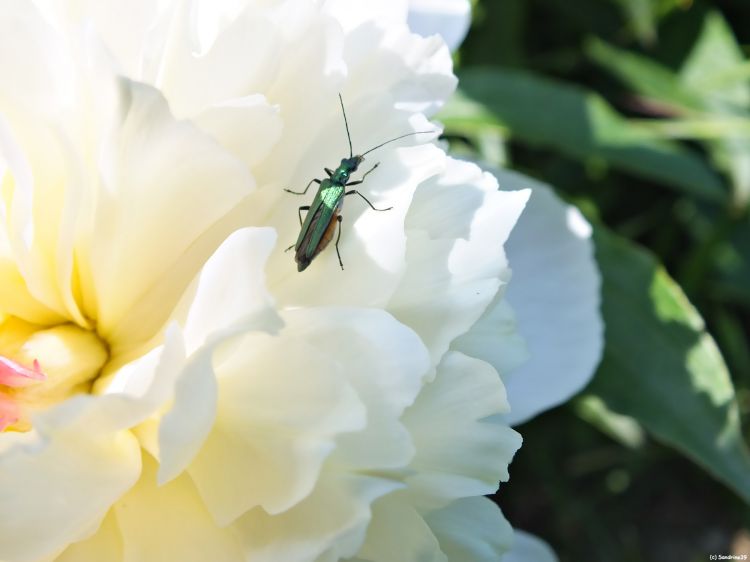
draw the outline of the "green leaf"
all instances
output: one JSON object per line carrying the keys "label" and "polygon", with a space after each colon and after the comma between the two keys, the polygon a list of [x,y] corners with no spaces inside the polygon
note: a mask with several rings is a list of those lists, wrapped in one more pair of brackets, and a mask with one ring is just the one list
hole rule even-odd
{"label": "green leaf", "polygon": [[656,38],[658,22],[668,13],[678,8],[683,8],[690,4],[690,0],[611,0],[618,5],[624,17],[640,42],[646,44],[653,43]]}
{"label": "green leaf", "polygon": [[702,110],[704,105],[702,98],[685,86],[675,72],[646,57],[623,50],[610,45],[598,39],[589,39],[584,46],[587,56],[613,74],[640,94],[682,111],[688,110],[697,111]]}
{"label": "green leaf", "polygon": [[721,203],[725,200],[726,194],[719,177],[700,157],[676,143],[653,138],[653,133],[647,128],[631,124],[612,109],[600,96],[577,87],[539,77],[520,71],[473,68],[460,73],[460,91],[440,115],[449,132],[451,127],[492,126],[506,127],[517,137],[530,144],[553,148],[574,158],[602,160],[619,169],[654,180],[712,202]]}
{"label": "green leaf", "polygon": [[[693,91],[702,95],[705,107],[714,114],[732,117],[748,117],[747,111],[750,106],[750,85],[747,79],[748,65],[741,48],[724,18],[717,12],[711,12],[707,16],[701,33],[697,42],[680,72],[681,81]],[[711,144],[711,153],[718,166],[728,171],[731,177],[735,208],[741,209],[747,206],[750,201],[750,137],[745,134],[735,134]]]}
{"label": "green leaf", "polygon": [[706,332],[702,319],[677,285],[652,256],[624,239],[599,228],[595,235],[596,253],[603,277],[603,314],[606,326],[606,343],[603,360],[588,391],[602,400],[608,409],[633,418],[655,437],[681,451],[730,487],[746,501],[750,503],[750,453],[742,438],[735,392],[724,361],[711,336]]}
{"label": "green leaf", "polygon": [[656,28],[657,20],[656,7],[653,0],[615,0],[638,38],[643,43],[652,43],[656,38]]}
{"label": "green leaf", "polygon": [[747,109],[750,102],[750,67],[726,22],[718,13],[708,13],[701,35],[679,74],[647,58],[616,48],[598,40],[590,40],[585,48],[589,57],[617,76],[641,95],[656,101],[666,109],[696,115],[697,119],[672,122],[652,121],[643,125],[664,138],[690,138],[703,140],[717,166],[731,176],[735,207],[742,209],[750,200],[750,135],[747,130],[750,119]]}
{"label": "green leaf", "polygon": [[735,38],[729,25],[718,12],[711,12],[707,16],[701,33],[680,73],[683,83],[696,92],[745,108],[750,104],[750,88],[745,77],[739,70],[743,67],[745,60],[742,50]]}
{"label": "green leaf", "polygon": [[580,397],[574,403],[575,410],[580,417],[626,447],[635,448],[642,446],[645,441],[645,433],[639,423],[630,416],[626,416],[612,412],[598,396],[588,394]]}

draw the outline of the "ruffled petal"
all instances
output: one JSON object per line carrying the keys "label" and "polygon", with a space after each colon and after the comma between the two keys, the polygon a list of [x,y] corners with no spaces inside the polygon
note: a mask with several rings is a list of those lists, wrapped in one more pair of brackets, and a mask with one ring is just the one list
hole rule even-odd
{"label": "ruffled petal", "polygon": [[448,562],[448,558],[441,550],[437,539],[421,514],[415,509],[413,505],[397,493],[380,498],[373,506],[373,519],[368,528],[366,540],[353,562]]}
{"label": "ruffled petal", "polygon": [[502,562],[557,562],[558,559],[550,547],[539,538],[520,530],[514,529],[511,549],[502,558]]}
{"label": "ruffled petal", "polygon": [[[495,562],[506,559],[503,555],[509,548],[513,540],[513,530],[498,507],[486,498],[476,497],[459,500],[440,510],[428,514],[425,519],[438,539],[441,548],[450,561],[473,562]],[[524,562],[537,562],[532,559],[524,559]]]}
{"label": "ruffled petal", "polygon": [[508,393],[511,410],[508,419],[512,424],[518,424],[543,411],[565,401],[578,391],[591,379],[600,360],[603,347],[603,323],[600,312],[600,276],[593,254],[594,250],[591,238],[591,227],[576,208],[560,202],[548,187],[518,174],[503,171],[496,173],[503,190],[533,189],[529,204],[509,239],[506,248],[514,278],[509,285],[506,298],[516,313],[519,333],[525,339],[530,356],[529,361],[512,371],[500,370]]}
{"label": "ruffled petal", "polygon": [[469,0],[409,0],[408,24],[412,31],[424,36],[439,34],[447,44],[451,51],[455,51],[460,45],[468,32],[471,22],[471,5]]}
{"label": "ruffled petal", "polygon": [[95,533],[91,537],[71,545],[59,556],[54,558],[54,562],[123,562],[124,551],[123,539],[114,513],[111,509]]}
{"label": "ruffled petal", "polygon": [[[335,437],[341,433],[360,429],[365,425],[364,408],[352,389],[337,371],[336,364],[310,346],[294,339],[255,335],[243,338],[234,345],[236,351],[222,362],[220,369],[219,413],[216,422],[200,452],[188,469],[216,520],[222,525],[226,525],[253,507],[260,506],[268,513],[275,514],[288,509],[310,493],[316,482],[323,462],[335,447]],[[269,368],[275,365],[279,356],[285,357],[284,366],[275,366],[273,377],[268,377]]]}
{"label": "ruffled petal", "polygon": [[263,267],[275,241],[274,231],[268,229],[243,229],[232,234],[209,260],[198,278],[194,294],[190,293],[187,317],[184,332],[187,357],[176,378],[173,405],[161,420],[159,431],[160,483],[168,481],[182,471],[193,458],[211,429],[216,413],[218,391],[215,372],[215,351],[239,334],[253,331],[274,332],[282,325],[264,286]]}
{"label": "ruffled petal", "polygon": [[404,423],[412,434],[417,452],[410,465],[414,476],[407,476],[408,494],[412,502],[421,509],[434,509],[445,505],[456,499],[493,493],[497,490],[498,480],[508,480],[508,466],[521,443],[521,437],[501,421],[498,415],[509,411],[503,386],[493,368],[486,363],[455,352],[448,352],[440,363],[435,380],[424,388],[416,402],[404,415]]}
{"label": "ruffled petal", "polygon": [[140,448],[134,436],[122,428],[127,422],[120,416],[121,408],[107,397],[73,401],[33,419],[36,431],[22,434],[3,434],[0,444],[0,502],[6,515],[0,528],[0,542],[3,546],[3,560],[10,562],[30,562],[60,551],[69,543],[83,539],[94,531],[109,508],[136,480],[140,471]]}
{"label": "ruffled petal", "polygon": [[[216,369],[219,382],[218,417],[204,447],[188,469],[217,521],[225,525],[256,505],[268,513],[276,514],[292,508],[316,487],[323,463],[335,451],[332,464],[373,469],[404,465],[413,453],[411,441],[399,418],[418,392],[422,375],[427,369],[427,358],[415,336],[380,311],[321,309],[316,311],[289,311],[284,316],[286,326],[277,337],[258,333],[245,335],[222,350]],[[224,474],[222,479],[214,478],[218,470]],[[382,361],[387,353],[394,361]],[[279,355],[285,358],[282,364],[277,363]]]}
{"label": "ruffled petal", "polygon": [[333,562],[354,556],[364,542],[366,530],[372,516],[371,505],[375,500],[400,486],[390,480],[361,475],[332,475],[325,473],[311,495],[290,510],[282,514],[270,515],[260,508],[255,509],[245,515],[232,526],[242,536],[247,559],[257,562]]}
{"label": "ruffled petal", "polygon": [[396,317],[417,331],[430,350],[433,361],[437,362],[455,338],[467,331],[484,312],[510,274],[503,250],[503,245],[524,208],[529,195],[529,191],[497,192],[494,178],[474,165],[449,158],[446,173],[422,184],[417,191],[406,224],[408,240],[406,258],[407,268],[398,288],[387,307]]}
{"label": "ruffled petal", "polygon": [[123,549],[123,562],[161,562],[165,561],[198,562],[213,560],[224,562],[245,562],[239,539],[232,529],[219,527],[214,523],[189,478],[184,475],[163,486],[156,486],[156,474],[157,466],[153,459],[145,455],[143,473],[137,484],[113,508],[122,539]]}
{"label": "ruffled petal", "polygon": [[90,315],[98,318],[98,331],[116,348],[148,339],[166,320],[185,286],[218,243],[220,233],[210,232],[214,247],[201,237],[250,191],[253,181],[244,165],[217,146],[214,141],[187,123],[175,121],[159,92],[145,86],[123,81],[120,90],[120,119],[108,145],[104,149],[101,164],[103,177],[93,218],[93,234],[89,239],[84,261],[91,264],[90,279],[83,287],[94,295],[90,300]]}

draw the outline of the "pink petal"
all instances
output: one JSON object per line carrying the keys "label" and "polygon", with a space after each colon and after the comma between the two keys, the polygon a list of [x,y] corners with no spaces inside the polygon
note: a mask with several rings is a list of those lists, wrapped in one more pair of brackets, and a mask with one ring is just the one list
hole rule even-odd
{"label": "pink petal", "polygon": [[45,376],[41,371],[38,360],[34,360],[32,369],[25,367],[10,359],[0,356],[0,384],[9,387],[24,387],[45,380]]}

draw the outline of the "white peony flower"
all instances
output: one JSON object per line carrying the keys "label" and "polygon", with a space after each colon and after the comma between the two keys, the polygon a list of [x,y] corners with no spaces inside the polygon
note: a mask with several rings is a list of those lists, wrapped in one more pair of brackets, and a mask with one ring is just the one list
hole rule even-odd
{"label": "white peony flower", "polygon": [[0,5],[0,192],[0,499],[7,515],[0,524],[0,558],[5,562],[53,560],[221,561],[426,560],[494,560],[509,547],[512,531],[493,504],[482,498],[508,477],[507,467],[521,439],[502,419],[510,410],[496,369],[477,352],[478,321],[497,307],[510,274],[502,247],[528,198],[528,191],[499,192],[493,176],[447,157],[422,134],[368,154],[366,164],[381,163],[360,188],[376,206],[394,210],[375,214],[359,199],[345,201],[340,248],[343,271],[331,246],[301,275],[284,250],[299,234],[297,208],[313,198],[289,195],[349,154],[337,94],[343,94],[355,153],[407,132],[432,129],[427,121],[454,87],[448,51],[440,39],[413,36],[399,18],[360,21],[313,1],[129,2],[43,0]]}

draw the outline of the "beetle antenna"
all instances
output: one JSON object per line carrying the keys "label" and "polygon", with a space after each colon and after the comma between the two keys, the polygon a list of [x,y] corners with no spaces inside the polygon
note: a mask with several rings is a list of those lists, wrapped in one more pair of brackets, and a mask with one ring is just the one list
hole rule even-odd
{"label": "beetle antenna", "polygon": [[339,97],[342,110],[343,116],[345,123],[346,130],[350,151],[350,159],[353,155],[353,152],[351,139],[348,124],[347,117],[346,115],[342,97],[339,92]]}
{"label": "beetle antenna", "polygon": [[381,147],[390,143],[404,138],[410,136],[421,134],[433,133],[436,131],[432,130],[433,131],[419,131],[405,134],[394,138],[384,142],[364,152],[361,156],[363,156]]}

